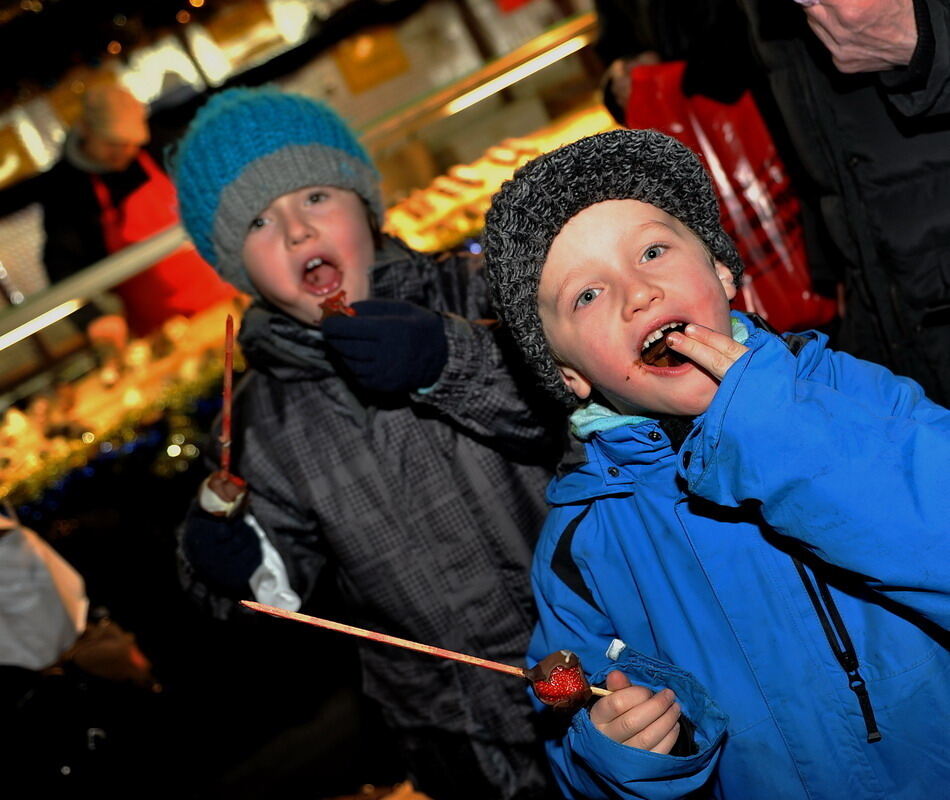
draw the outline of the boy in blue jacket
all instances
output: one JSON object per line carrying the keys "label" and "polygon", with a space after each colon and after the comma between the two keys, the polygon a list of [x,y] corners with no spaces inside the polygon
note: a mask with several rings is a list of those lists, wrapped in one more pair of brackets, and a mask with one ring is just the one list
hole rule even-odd
{"label": "boy in blue jacket", "polygon": [[699,159],[678,141],[653,131],[620,130],[584,139],[526,164],[496,195],[485,225],[486,269],[497,309],[542,384],[571,408],[572,452],[547,490],[550,510],[534,560],[533,583],[540,616],[529,650],[529,662],[559,648],[577,652],[591,682],[614,690],[574,716],[564,736],[547,744],[561,788],[568,797],[867,798],[918,798],[941,795],[950,783],[946,733],[950,715],[950,654],[946,651],[950,584],[950,412],[928,400],[917,385],[878,366],[828,349],[820,333],[779,336],[749,316],[729,310],[743,266],[721,224],[714,192]]}

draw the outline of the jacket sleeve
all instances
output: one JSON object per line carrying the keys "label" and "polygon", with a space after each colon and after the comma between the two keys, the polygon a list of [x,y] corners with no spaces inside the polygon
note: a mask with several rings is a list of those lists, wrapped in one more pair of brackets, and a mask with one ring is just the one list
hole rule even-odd
{"label": "jacket sleeve", "polygon": [[42,203],[44,236],[43,260],[50,282],[54,283],[65,279],[107,256],[99,215],[99,209],[89,184],[88,177],[79,173],[68,165],[60,163],[54,166],[46,176],[42,185],[43,195]]}
{"label": "jacket sleeve", "polygon": [[527,370],[513,344],[495,320],[479,259],[450,256],[436,262],[441,298],[432,308],[443,312],[448,349],[447,363],[435,385],[413,395],[415,402],[435,408],[468,433],[515,458],[537,461],[555,461],[560,456],[567,427],[565,412],[544,396]]}
{"label": "jacket sleeve", "polygon": [[779,533],[798,540],[822,560],[863,577],[866,584],[945,628],[950,627],[950,443],[950,411],[929,401],[915,382],[894,375],[882,367],[825,349],[825,337],[816,334],[797,357],[776,337],[759,330],[747,342],[751,349],[729,369],[714,399],[680,450],[680,470],[691,492],[723,506],[758,503],[765,521]]}
{"label": "jacket sleeve", "polygon": [[[555,650],[564,649],[576,652],[592,686],[603,682],[611,670],[622,670],[631,681],[657,691],[668,686],[674,691],[685,715],[695,724],[696,754],[684,757],[656,754],[614,742],[594,727],[587,709],[580,709],[562,729],[544,742],[558,784],[566,798],[643,798],[647,800],[674,800],[699,789],[708,780],[718,762],[727,719],[691,674],[638,652],[616,639],[611,621],[597,606],[593,575],[579,566],[585,584],[591,587],[579,593],[551,568],[551,558],[560,557],[549,539],[552,527],[564,527],[564,514],[580,512],[562,507],[551,514],[535,559],[533,579],[539,617],[529,648],[528,663],[533,665]],[[597,534],[596,512],[581,524]],[[559,713],[546,708],[534,699],[535,706],[544,714],[556,718]],[[639,613],[632,601],[629,613]],[[595,541],[590,548],[601,549]]]}
{"label": "jacket sleeve", "polygon": [[914,0],[919,39],[918,47],[908,68],[881,73],[880,80],[885,96],[899,113],[906,117],[930,116],[947,113],[950,109],[950,4],[945,0]]}
{"label": "jacket sleeve", "polygon": [[[212,572],[199,570],[188,560],[187,549],[182,543],[189,527],[216,525],[249,530],[261,541],[260,563],[250,578],[250,587],[259,601],[288,608],[287,603],[274,599],[279,597],[299,604],[309,597],[326,562],[317,521],[303,510],[293,490],[292,475],[274,460],[273,451],[262,443],[268,433],[239,423],[244,417],[252,418],[257,410],[246,408],[244,394],[250,382],[259,376],[247,375],[235,393],[235,414],[234,473],[247,481],[248,495],[246,514],[227,519],[215,518],[203,513],[194,502],[179,532],[178,567],[180,582],[187,593],[213,616],[224,619],[239,613],[251,613],[239,606],[238,601],[245,598],[225,590]],[[208,467],[214,469],[218,461],[215,451],[218,437],[213,435]]]}

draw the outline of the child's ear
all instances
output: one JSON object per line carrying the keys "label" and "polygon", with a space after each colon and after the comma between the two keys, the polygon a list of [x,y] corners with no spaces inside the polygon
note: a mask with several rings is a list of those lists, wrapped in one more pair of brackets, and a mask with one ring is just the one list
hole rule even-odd
{"label": "child's ear", "polygon": [[563,381],[570,391],[574,393],[580,400],[586,400],[590,395],[593,388],[591,382],[584,377],[581,373],[571,367],[559,363],[558,368]]}
{"label": "child's ear", "polygon": [[715,263],[715,271],[724,288],[724,291],[728,300],[732,301],[735,297],[737,293],[737,288],[734,277],[731,270],[721,262],[717,260]]}

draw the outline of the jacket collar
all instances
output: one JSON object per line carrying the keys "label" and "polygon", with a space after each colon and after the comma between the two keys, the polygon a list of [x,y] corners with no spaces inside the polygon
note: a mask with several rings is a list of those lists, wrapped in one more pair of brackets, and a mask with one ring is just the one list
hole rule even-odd
{"label": "jacket collar", "polygon": [[[592,403],[571,414],[571,434],[569,448],[558,469],[558,476],[548,489],[548,501],[559,505],[580,501],[607,494],[629,493],[647,471],[664,461],[672,461],[675,456],[673,443],[658,419],[620,414],[604,406]],[[758,327],[757,321],[740,312],[732,312],[733,338],[746,343]]]}

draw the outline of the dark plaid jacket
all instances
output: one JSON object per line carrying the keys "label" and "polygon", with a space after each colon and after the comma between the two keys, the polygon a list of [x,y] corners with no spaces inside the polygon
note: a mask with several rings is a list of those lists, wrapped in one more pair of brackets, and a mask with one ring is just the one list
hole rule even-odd
{"label": "dark plaid jacket", "polygon": [[[249,484],[250,510],[281,555],[305,610],[319,572],[332,566],[352,624],[510,664],[522,664],[535,615],[528,574],[536,537],[546,512],[544,490],[559,452],[557,419],[547,428],[540,423],[535,399],[521,391],[505,365],[506,350],[493,326],[467,321],[490,317],[488,291],[478,269],[480,261],[469,254],[423,255],[388,242],[389,257],[374,268],[374,296],[405,299],[446,314],[449,360],[434,390],[402,401],[374,404],[327,367],[292,364],[270,353],[266,335],[242,328],[240,342],[254,370],[236,391],[234,469]],[[391,725],[402,730],[434,728],[470,736],[483,768],[503,798],[512,797],[520,785],[537,779],[537,770],[505,746],[536,742],[523,682],[494,672],[360,640],[364,690],[380,702]],[[185,560],[181,565],[185,587],[222,617],[232,612],[233,600],[218,596]]]}

